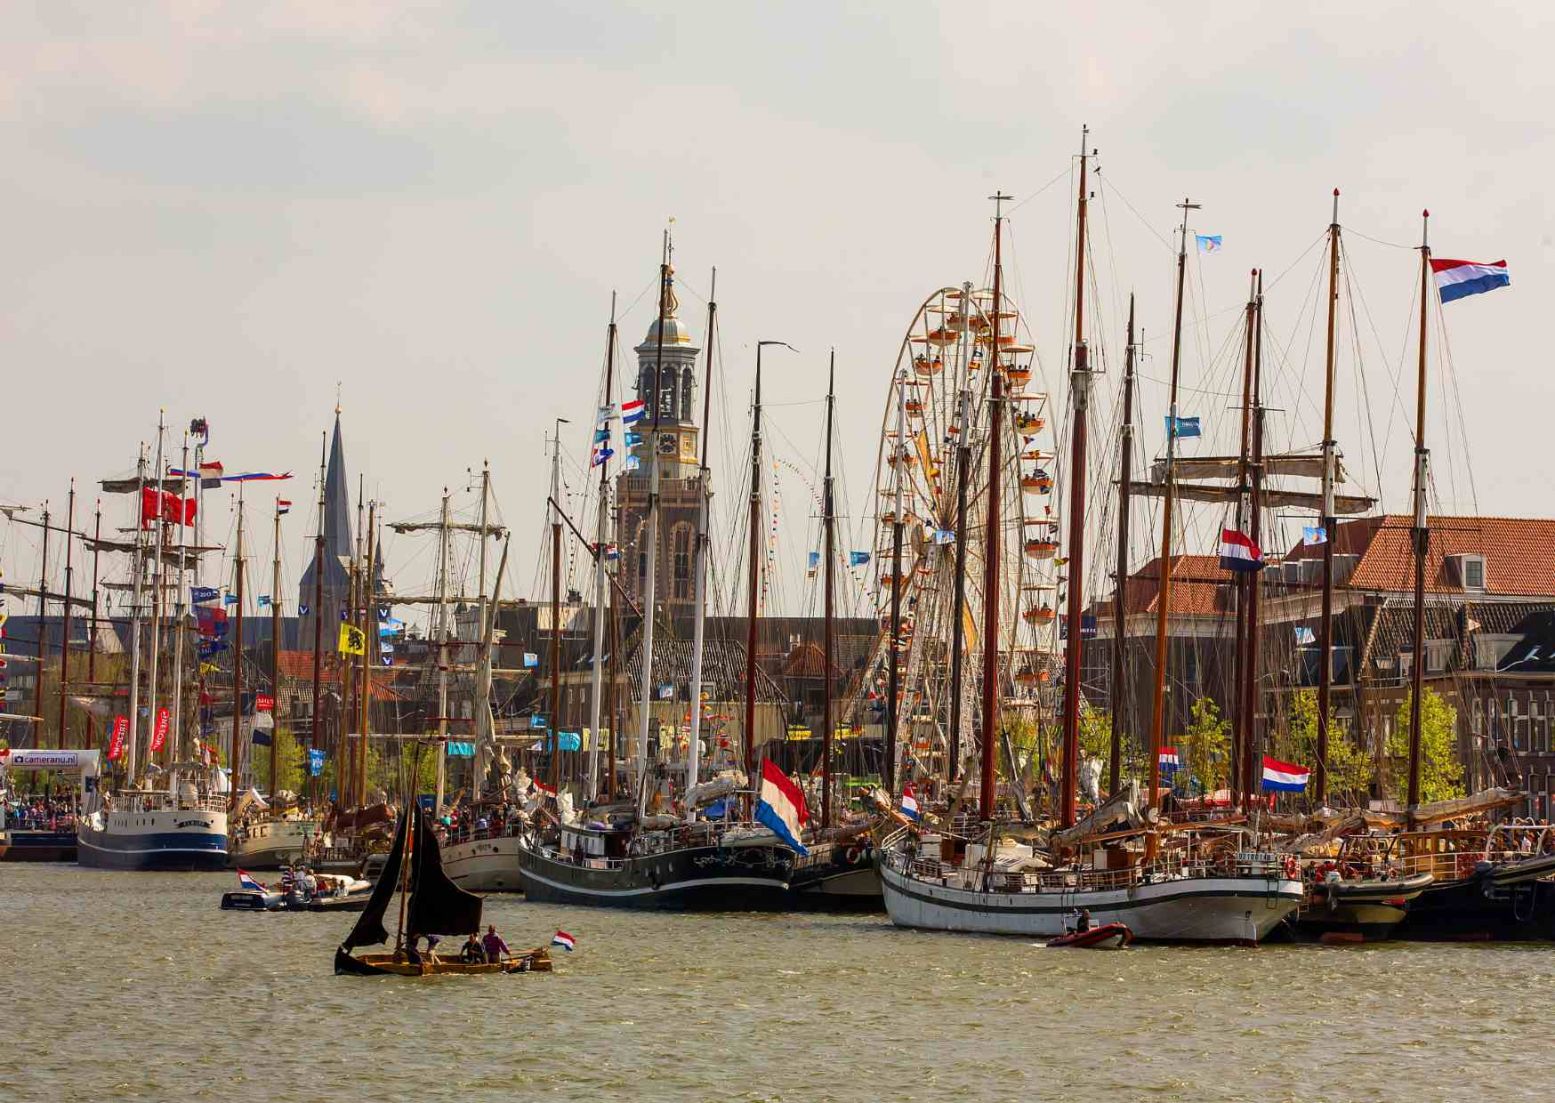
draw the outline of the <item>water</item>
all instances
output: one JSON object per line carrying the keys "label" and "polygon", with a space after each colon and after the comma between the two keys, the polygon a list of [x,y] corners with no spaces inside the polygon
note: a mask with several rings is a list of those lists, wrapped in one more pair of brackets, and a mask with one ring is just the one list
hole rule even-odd
{"label": "water", "polygon": [[1547,1009],[1555,981],[1555,947],[1386,945],[1373,947],[1137,948],[1119,953],[1047,950],[1019,940],[898,931],[883,917],[640,915],[530,904],[515,896],[488,899],[486,914],[513,947],[545,942],[558,926],[578,936],[578,953],[558,952],[555,974],[414,980],[334,977],[331,958],[350,916],[220,913],[216,904],[233,875],[136,875],[54,866],[0,865],[0,1100],[65,1102],[72,1099],[329,1101],[338,1100],[582,1100],[859,1101],[1102,1100],[1285,1101],[1547,1099],[1553,1094]]}

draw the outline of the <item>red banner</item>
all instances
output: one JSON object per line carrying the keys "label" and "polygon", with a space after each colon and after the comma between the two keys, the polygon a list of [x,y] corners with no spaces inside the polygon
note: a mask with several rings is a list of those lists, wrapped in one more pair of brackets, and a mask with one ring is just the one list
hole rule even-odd
{"label": "red banner", "polygon": [[164,707],[157,710],[150,747],[150,753],[158,753],[162,751],[165,745],[169,727],[169,710]]}
{"label": "red banner", "polygon": [[151,527],[159,518],[168,524],[193,525],[196,516],[197,504],[195,498],[183,499],[169,491],[158,491],[155,487],[143,486],[141,490],[141,527]]}
{"label": "red banner", "polygon": [[114,717],[107,757],[108,761],[116,761],[124,755],[124,744],[128,729],[128,720],[126,716],[120,715]]}
{"label": "red banner", "polygon": [[274,707],[274,699],[270,694],[256,694],[255,701],[255,712],[272,712]]}

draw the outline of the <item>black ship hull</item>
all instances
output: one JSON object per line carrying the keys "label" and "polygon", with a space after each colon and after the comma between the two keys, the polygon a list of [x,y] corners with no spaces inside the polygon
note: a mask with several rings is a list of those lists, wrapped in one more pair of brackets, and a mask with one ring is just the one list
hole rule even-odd
{"label": "black ship hull", "polygon": [[791,879],[791,906],[794,910],[847,913],[883,913],[885,909],[882,887],[875,866],[873,849],[870,838],[866,837],[846,843],[823,842],[812,845],[808,856],[796,860]]}
{"label": "black ship hull", "polygon": [[792,907],[790,883],[795,856],[782,845],[692,846],[617,859],[568,859],[555,850],[526,841],[518,849],[519,869],[525,893],[533,901],[644,910],[703,911],[782,911]]}
{"label": "black ship hull", "polygon": [[1537,879],[1508,882],[1498,881],[1491,871],[1483,870],[1465,879],[1434,884],[1411,903],[1407,915],[1394,934],[1396,938],[1425,941],[1555,941],[1555,883]]}

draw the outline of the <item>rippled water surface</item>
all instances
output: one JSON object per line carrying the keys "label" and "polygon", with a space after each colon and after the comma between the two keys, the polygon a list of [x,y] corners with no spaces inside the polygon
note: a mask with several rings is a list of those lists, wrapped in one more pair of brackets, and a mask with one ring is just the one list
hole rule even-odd
{"label": "rippled water surface", "polygon": [[1047,950],[1022,941],[898,931],[883,917],[637,915],[529,904],[520,897],[491,897],[486,914],[514,947],[544,942],[558,926],[578,936],[579,952],[559,955],[553,975],[412,980],[334,977],[330,958],[351,917],[220,913],[216,903],[233,876],[107,873],[67,867],[0,865],[0,1100],[61,1102],[86,1099],[270,1101],[495,1099],[795,1101],[1162,1100],[1350,1101],[1555,1099],[1555,946],[1427,946],[1134,949],[1119,953]]}

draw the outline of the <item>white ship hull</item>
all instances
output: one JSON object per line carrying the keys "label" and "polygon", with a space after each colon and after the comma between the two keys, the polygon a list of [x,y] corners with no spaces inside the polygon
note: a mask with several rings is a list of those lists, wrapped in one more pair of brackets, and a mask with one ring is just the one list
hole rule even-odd
{"label": "white ship hull", "polygon": [[467,891],[484,893],[497,892],[523,892],[518,855],[519,839],[516,834],[470,840],[446,844],[442,849],[443,866],[450,879]]}
{"label": "white ship hull", "polygon": [[912,876],[886,862],[879,867],[887,912],[895,925],[911,928],[1049,938],[1066,933],[1079,909],[1087,909],[1095,926],[1121,922],[1130,928],[1136,940],[1170,942],[1259,943],[1300,906],[1304,891],[1301,881],[1259,876],[1214,876],[1174,878],[1097,890],[989,892],[958,886],[956,876],[937,880]]}
{"label": "white ship hull", "polygon": [[319,835],[321,826],[318,820],[296,819],[252,821],[242,826],[231,840],[232,865],[243,869],[270,870],[301,863],[305,860],[308,843]]}
{"label": "white ship hull", "polygon": [[227,816],[224,811],[161,808],[157,809],[98,812],[80,819],[77,835],[79,863],[90,867],[127,870],[200,871],[227,869],[228,859]]}

